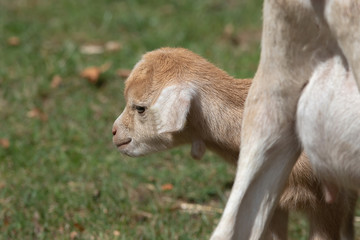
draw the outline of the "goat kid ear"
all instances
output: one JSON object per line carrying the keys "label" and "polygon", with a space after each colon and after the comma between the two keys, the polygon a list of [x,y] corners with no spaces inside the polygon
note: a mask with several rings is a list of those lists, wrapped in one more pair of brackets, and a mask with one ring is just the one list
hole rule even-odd
{"label": "goat kid ear", "polygon": [[152,111],[155,115],[158,134],[165,133],[175,132],[179,131],[183,129],[185,125],[187,116],[190,109],[191,101],[195,93],[191,86],[172,85],[164,88],[161,93],[154,105],[151,107]]}

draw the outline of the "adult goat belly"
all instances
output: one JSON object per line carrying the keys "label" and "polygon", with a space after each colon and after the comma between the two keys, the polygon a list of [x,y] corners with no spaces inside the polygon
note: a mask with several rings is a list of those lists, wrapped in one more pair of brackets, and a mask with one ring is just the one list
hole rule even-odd
{"label": "adult goat belly", "polygon": [[308,84],[300,97],[297,109],[297,130],[305,151],[308,155],[317,176],[325,182],[350,188],[360,188],[360,95],[355,82],[353,74],[351,70],[340,56],[336,56],[320,64],[315,70]]}

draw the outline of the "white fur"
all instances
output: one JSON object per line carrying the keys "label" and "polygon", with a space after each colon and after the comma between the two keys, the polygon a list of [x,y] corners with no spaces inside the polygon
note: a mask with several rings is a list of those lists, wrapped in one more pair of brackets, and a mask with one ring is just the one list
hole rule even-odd
{"label": "white fur", "polygon": [[334,57],[321,65],[313,75],[309,83],[299,101],[297,116],[297,126],[300,138],[303,145],[312,161],[314,170],[321,176],[324,182],[337,183],[337,185],[356,188],[360,185],[359,165],[360,153],[359,145],[360,143],[360,96],[357,90],[352,71],[348,71],[342,67],[342,61],[340,57]]}
{"label": "white fur", "polygon": [[194,94],[194,90],[190,87],[185,85],[185,86],[179,84],[166,87],[162,90],[160,95],[151,110],[156,114],[157,118],[157,126],[158,134],[180,131],[184,126],[186,122],[186,118],[190,108],[192,98]]}
{"label": "white fur", "polygon": [[[360,87],[360,1],[340,0],[314,1],[308,0],[265,0],[261,60],[246,102],[242,128],[241,149],[236,179],[229,200],[219,224],[212,236],[211,240],[240,239],[253,240],[262,239],[281,192],[300,151],[300,145],[295,130],[297,104],[303,88],[314,75],[301,101],[298,113],[300,135],[305,147],[305,152],[311,151],[310,159],[320,176],[324,176],[325,180],[347,187],[359,188],[360,164],[359,157],[360,141],[358,98],[355,93],[357,89],[355,83]],[[324,74],[324,64],[330,64],[336,67],[327,74]],[[322,128],[330,140],[324,141],[318,128]],[[311,115],[316,111],[325,115],[321,119]],[[339,80],[343,85],[334,85]],[[344,86],[346,81],[349,85],[346,90]],[[348,102],[353,98],[354,103]],[[333,101],[331,96],[336,96]],[[313,96],[318,94],[319,98]]]}

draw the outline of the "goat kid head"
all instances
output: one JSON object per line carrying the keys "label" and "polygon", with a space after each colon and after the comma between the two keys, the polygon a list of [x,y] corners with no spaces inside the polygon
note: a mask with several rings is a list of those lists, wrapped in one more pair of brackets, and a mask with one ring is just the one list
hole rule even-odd
{"label": "goat kid head", "polygon": [[[190,76],[186,76],[184,61],[176,57],[176,52],[172,51],[171,57],[167,54],[167,49],[162,49],[145,54],[142,58],[135,66],[125,84],[125,89],[124,94],[126,102],[126,107],[114,123],[112,131],[113,135],[113,142],[119,151],[129,156],[136,157],[163,150],[185,143],[184,133],[184,129],[192,101],[196,92],[195,86],[186,80]],[[193,156],[202,155],[199,151],[206,151],[198,147],[199,143],[195,141],[195,147],[192,151]],[[180,53],[187,50],[179,49]]]}

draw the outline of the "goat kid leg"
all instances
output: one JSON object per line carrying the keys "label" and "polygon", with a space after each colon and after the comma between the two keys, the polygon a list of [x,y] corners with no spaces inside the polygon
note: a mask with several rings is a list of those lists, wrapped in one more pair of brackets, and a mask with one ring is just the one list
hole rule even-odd
{"label": "goat kid leg", "polygon": [[357,199],[358,195],[356,191],[348,191],[347,193],[349,197],[348,198],[348,206],[345,211],[345,216],[342,224],[341,231],[341,240],[354,240],[355,238],[354,222]]}
{"label": "goat kid leg", "polygon": [[268,240],[287,240],[288,228],[288,220],[289,212],[285,210],[278,207],[275,211],[273,216],[269,224],[268,231],[263,239]]}
{"label": "goat kid leg", "polygon": [[[354,232],[351,226],[353,226],[352,219],[350,211],[353,211],[354,209],[350,207],[348,202],[343,200],[345,199],[342,194],[339,194],[339,198],[333,203],[328,203],[318,204],[316,208],[309,213],[310,229],[310,240],[325,240],[330,239],[334,240],[347,239],[354,239],[353,236]],[[341,238],[342,235],[346,236],[346,238]]]}

